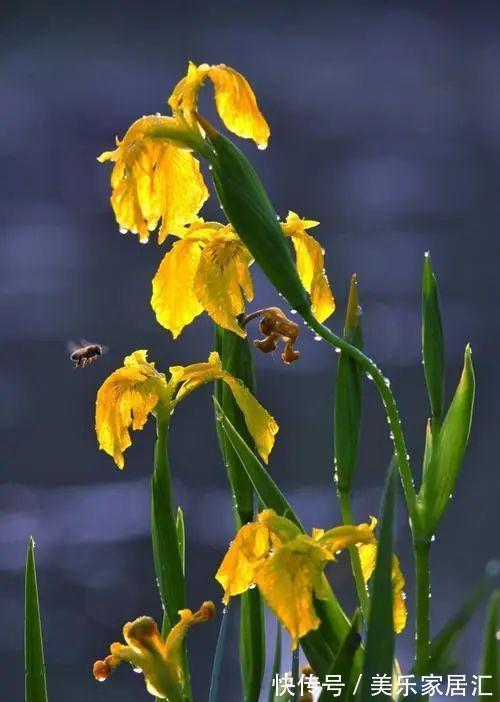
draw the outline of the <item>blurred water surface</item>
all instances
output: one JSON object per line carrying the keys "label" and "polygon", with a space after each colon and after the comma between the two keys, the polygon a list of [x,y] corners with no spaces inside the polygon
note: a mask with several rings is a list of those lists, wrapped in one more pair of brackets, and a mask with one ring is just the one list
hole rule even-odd
{"label": "blurred water surface", "polygon": [[[244,145],[268,187],[280,215],[291,209],[322,222],[316,232],[327,250],[327,268],[340,308],[332,324],[340,330],[349,275],[358,272],[363,305],[366,347],[390,375],[406,423],[410,452],[419,466],[427,411],[419,348],[419,282],[424,250],[431,250],[439,277],[447,343],[449,392],[457,380],[464,344],[471,341],[478,378],[477,412],[465,470],[435,546],[432,608],[436,627],[445,620],[498,549],[499,347],[500,97],[500,12],[497,4],[300,2],[95,2],[11,2],[3,6],[0,156],[1,188],[0,284],[3,319],[0,352],[0,421],[3,487],[0,493],[0,657],[5,700],[22,696],[22,570],[28,534],[36,538],[51,699],[96,700],[148,699],[140,679],[121,670],[107,686],[93,683],[89,667],[120,634],[122,623],[144,612],[159,616],[148,536],[148,489],[152,457],[153,426],[136,436],[123,474],[94,445],[93,406],[97,387],[131,349],[148,348],[159,367],[205,359],[212,344],[211,324],[202,316],[175,342],[156,324],[149,306],[150,281],[162,254],[154,243],[140,248],[134,238],[119,236],[108,202],[109,169],[94,160],[137,116],[163,110],[170,91],[189,61],[228,62],[252,82],[273,131],[269,150],[263,153]],[[331,409],[335,359],[328,347],[303,334],[301,362],[285,369],[276,358],[257,357],[259,398],[282,425],[270,469],[309,526],[329,526],[339,517],[332,486]],[[180,406],[173,423],[171,450],[177,500],[185,507],[188,532],[188,588],[191,607],[209,597],[221,599],[212,575],[233,533],[231,508],[213,429],[209,388]],[[367,386],[363,440],[354,507],[360,521],[376,511],[391,446],[375,389]],[[216,625],[192,633],[194,684],[200,700],[206,696]],[[66,356],[66,341],[83,337],[111,346],[110,353],[86,371],[74,373]],[[461,648],[463,673],[475,670],[482,624],[477,617]],[[345,559],[333,572],[337,592],[349,610],[355,604]],[[227,699],[239,699],[236,651],[230,647],[223,689]],[[399,515],[398,551],[408,572],[412,566],[403,507]],[[256,271],[256,307],[277,303],[269,285]],[[398,640],[402,664],[410,662],[413,641],[405,634]],[[204,214],[215,219],[221,214],[213,197]],[[412,610],[412,582],[407,599]]]}

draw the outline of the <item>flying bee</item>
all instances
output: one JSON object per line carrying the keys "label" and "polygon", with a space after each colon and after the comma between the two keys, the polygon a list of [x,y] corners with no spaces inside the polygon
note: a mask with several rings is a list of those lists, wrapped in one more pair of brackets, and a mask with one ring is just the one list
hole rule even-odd
{"label": "flying bee", "polygon": [[70,352],[70,360],[74,362],[74,368],[85,367],[94,361],[103,354],[107,352],[108,348],[99,344],[89,342],[81,338],[79,344],[71,342],[67,345]]}

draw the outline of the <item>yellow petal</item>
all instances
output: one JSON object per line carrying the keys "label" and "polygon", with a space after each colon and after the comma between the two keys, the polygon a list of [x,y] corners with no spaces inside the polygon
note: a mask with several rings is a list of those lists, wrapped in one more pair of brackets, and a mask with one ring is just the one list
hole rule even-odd
{"label": "yellow petal", "polygon": [[175,87],[168,101],[168,103],[174,114],[184,118],[190,125],[194,125],[196,122],[194,115],[197,109],[198,94],[206,78],[209,68],[208,64],[204,64],[197,66],[190,60],[186,76],[179,81]]}
{"label": "yellow petal", "polygon": [[266,148],[270,134],[269,127],[258,106],[254,92],[245,77],[233,69],[223,64],[210,67],[208,74],[214,85],[217,111],[227,128],[239,137],[252,139],[261,148]]}
{"label": "yellow petal", "polygon": [[406,627],[407,617],[406,596],[404,591],[405,581],[400,565],[399,560],[395,554],[393,557],[392,576],[393,598],[393,607],[394,629],[396,633],[399,633]]}
{"label": "yellow petal", "polygon": [[183,368],[178,366],[170,368],[170,372],[175,378],[175,383],[182,383],[176,398],[178,402],[189,393],[206,383],[221,380],[227,383],[231,390],[238,406],[242,412],[248,429],[263,460],[267,463],[279,428],[275,420],[255,398],[242,382],[223,370],[221,361],[217,352],[211,352],[208,362],[195,364]]}
{"label": "yellow petal", "polygon": [[153,364],[147,361],[147,351],[136,351],[125,359],[124,366],[115,371],[104,381],[97,394],[95,424],[99,447],[114,458],[115,462],[120,469],[124,467],[124,452],[131,444],[129,429],[138,430],[142,429],[150,412],[154,410],[166,385],[165,377],[156,371]]}
{"label": "yellow petal", "polygon": [[238,595],[246,591],[254,583],[256,569],[268,555],[273,545],[277,543],[276,538],[266,523],[253,522],[243,526],[237,533],[228,550],[216,574],[216,579],[224,589],[224,603],[228,602],[230,597]]}
{"label": "yellow petal", "polygon": [[282,226],[284,233],[292,239],[296,254],[297,271],[304,287],[310,294],[313,314],[321,323],[335,311],[335,303],[324,268],[324,252],[321,246],[306,230],[318,224],[317,222],[300,219],[295,213],[289,212],[286,222]]}
{"label": "yellow petal", "polygon": [[259,109],[255,95],[248,81],[239,73],[233,69],[223,64],[211,66],[204,64],[197,66],[190,62],[187,74],[176,86],[168,102],[175,114],[181,114],[189,124],[194,125],[194,114],[197,108],[198,94],[207,77],[211,80],[214,86],[216,107],[221,118],[227,128],[240,137],[253,139],[260,148],[265,148],[269,139],[270,131],[267,123]]}
{"label": "yellow petal", "polygon": [[164,656],[169,666],[176,674],[178,680],[182,685],[182,665],[183,649],[182,645],[188,629],[194,624],[206,622],[213,618],[215,614],[215,607],[213,601],[204,601],[198,611],[193,613],[190,609],[184,609],[179,611],[180,620],[173,626],[168,635],[164,644]]}
{"label": "yellow petal", "polygon": [[315,611],[313,600],[314,595],[321,595],[323,590],[322,575],[325,564],[330,559],[325,550],[311,538],[306,536],[299,536],[291,541],[279,547],[274,555],[257,568],[255,579],[261,593],[270,607],[291,636],[293,648],[297,648],[298,640],[312,630],[318,628],[320,621]]}
{"label": "yellow petal", "polygon": [[[405,580],[401,570],[399,560],[396,555],[393,555],[392,574],[393,604],[393,623],[395,632],[400,633],[406,625],[407,617],[407,610],[404,591]],[[363,576],[365,583],[369,581],[372,576],[375,569],[377,553],[377,543],[360,545],[358,548]]]}
{"label": "yellow petal", "polygon": [[187,238],[177,241],[163,259],[153,279],[151,304],[159,324],[171,331],[174,338],[178,336],[184,327],[203,311],[203,307],[196,295],[194,289],[194,283],[202,252],[202,247],[199,241]]}
{"label": "yellow petal", "polygon": [[353,545],[374,543],[375,539],[373,532],[377,523],[377,519],[372,519],[370,524],[364,523],[357,525],[345,525],[333,528],[325,532],[317,534],[313,534],[313,538],[315,538],[333,554],[348,547]]}
{"label": "yellow petal", "polygon": [[201,174],[198,161],[189,151],[168,140],[151,138],[151,134],[160,128],[183,131],[173,118],[149,116],[136,121],[113,152],[106,152],[99,157],[100,161],[109,160],[116,162],[111,177],[112,192],[111,201],[119,227],[138,234],[141,242],[147,242],[151,231],[157,227],[160,221],[159,244],[163,241],[172,229],[189,223],[196,218],[201,207],[209,196]]}
{"label": "yellow petal", "polygon": [[202,253],[194,284],[194,289],[198,299],[208,313],[216,323],[242,337],[247,335],[238,323],[236,318],[245,311],[244,293],[248,300],[253,299],[253,289],[248,269],[251,259],[250,255],[242,243],[237,240],[225,240],[221,236],[205,246]]}
{"label": "yellow petal", "polygon": [[270,453],[274,445],[276,435],[279,429],[277,422],[255,398],[241,381],[226,373],[221,378],[229,385],[238,406],[242,412],[249,432],[263,461],[267,464]]}

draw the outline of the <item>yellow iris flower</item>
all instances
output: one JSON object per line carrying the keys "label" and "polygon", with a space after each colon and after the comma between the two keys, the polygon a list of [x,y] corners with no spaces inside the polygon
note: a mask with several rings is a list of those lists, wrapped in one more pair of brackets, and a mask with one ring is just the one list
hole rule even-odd
{"label": "yellow iris flower", "polygon": [[[399,560],[396,555],[393,555],[392,574],[393,606],[393,621],[395,633],[399,633],[405,628],[407,620],[407,611],[404,592],[405,580],[401,570]],[[377,545],[374,543],[360,545],[358,548],[363,576],[365,583],[368,583],[375,569],[377,553]]]}
{"label": "yellow iris flower", "polygon": [[102,153],[98,158],[100,162],[111,161],[115,164],[111,176],[111,202],[120,231],[138,234],[140,243],[147,243],[151,232],[159,226],[158,240],[161,244],[171,231],[194,221],[209,195],[201,173],[198,160],[192,154],[193,149],[203,153],[206,148],[204,134],[195,117],[199,90],[208,77],[214,84],[216,107],[226,127],[241,137],[254,139],[259,147],[265,148],[269,137],[269,128],[258,107],[255,96],[247,80],[235,70],[222,64],[215,66],[203,64],[198,67],[190,62],[187,74],[176,86],[169,100],[174,116],[150,115],[139,119],[130,126],[123,139],[116,141],[116,149]]}
{"label": "yellow iris flower", "polygon": [[189,628],[194,624],[204,622],[213,618],[215,611],[214,605],[211,601],[203,603],[199,610],[194,613],[188,609],[179,611],[180,619],[173,627],[164,641],[153,618],[143,616],[123,626],[123,636],[127,645],[117,642],[110,645],[110,654],[103,660],[96,661],[93,668],[94,677],[100,681],[105,681],[122,662],[127,662],[143,673],[148,693],[171,702],[182,702],[184,683],[182,671],[182,643]]}
{"label": "yellow iris flower", "polygon": [[[249,268],[253,261],[251,254],[231,226],[199,219],[187,227],[178,228],[173,232],[179,239],[165,256],[154,277],[151,303],[158,322],[177,337],[191,321],[205,310],[217,324],[243,337],[245,333],[236,318],[245,311],[245,300],[253,300],[253,286]],[[305,231],[319,223],[302,219],[295,213],[291,211],[282,225],[283,233],[291,239],[295,249],[298,273],[306,290],[311,294],[313,312],[318,320],[322,322],[334,312],[335,304],[324,269],[324,255],[320,244]]]}
{"label": "yellow iris flower", "polygon": [[327,531],[313,530],[311,536],[303,534],[295,524],[286,518],[278,516],[273,510],[268,509],[259,514],[256,521],[243,526],[238,532],[223,560],[216,576],[224,591],[224,602],[228,602],[230,597],[243,593],[256,584],[268,605],[291,636],[293,649],[297,647],[299,639],[312,630],[318,628],[320,621],[314,608],[314,597],[325,598],[327,585],[323,572],[327,563],[336,560],[336,553],[352,545],[376,543],[373,533],[377,520],[355,526],[338,526]]}
{"label": "yellow iris flower", "polygon": [[244,416],[247,427],[263,460],[267,463],[278,429],[276,421],[259,403],[242,382],[223,370],[219,354],[212,351],[207,362],[183,366],[170,367],[170,380],[155,369],[155,365],[147,360],[147,351],[139,350],[126,357],[123,366],[115,371],[104,381],[97,394],[95,424],[99,447],[114,458],[115,462],[121,470],[124,466],[124,452],[131,444],[130,431],[143,429],[149,414],[168,416],[180,400],[197,388],[209,382],[221,380],[227,384]]}

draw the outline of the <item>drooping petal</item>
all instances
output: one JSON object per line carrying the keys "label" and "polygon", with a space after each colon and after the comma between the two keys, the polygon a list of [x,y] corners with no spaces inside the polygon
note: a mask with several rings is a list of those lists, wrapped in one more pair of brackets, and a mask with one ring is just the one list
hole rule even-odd
{"label": "drooping petal", "polygon": [[[111,178],[112,192],[111,201],[117,222],[122,230],[128,230],[139,235],[140,241],[144,243],[149,240],[149,232],[154,230],[160,222],[159,243],[162,243],[172,229],[192,222],[209,196],[197,160],[190,151],[180,146],[187,129],[172,118],[149,116],[136,121],[114,151],[105,152],[97,159],[101,161],[112,160],[115,164]],[[151,136],[160,129],[173,135],[171,139],[158,139]],[[174,137],[178,134],[178,142]]]}
{"label": "drooping petal", "polygon": [[115,371],[104,381],[97,394],[95,424],[99,447],[114,458],[115,462],[120,469],[124,467],[124,451],[131,445],[130,428],[137,430],[142,429],[147,420],[149,413],[154,410],[167,386],[164,375],[155,370],[154,363],[147,362],[147,352],[142,350],[135,352],[126,358],[123,367]]}
{"label": "drooping petal", "polygon": [[194,284],[202,252],[202,246],[197,239],[186,238],[177,241],[163,259],[153,279],[151,305],[155,313],[158,323],[172,332],[174,339],[179,335],[184,327],[190,323],[203,311],[203,307],[196,295],[194,289]]}
{"label": "drooping petal", "polygon": [[241,242],[237,240],[225,240],[221,236],[204,246],[194,284],[194,288],[197,298],[214,321],[221,326],[232,331],[240,336],[245,337],[246,333],[239,325],[236,318],[245,311],[244,293],[249,300],[253,299],[253,289],[248,270],[251,258],[249,253]]}
{"label": "drooping petal", "polygon": [[291,636],[293,649],[297,647],[299,639],[310,631],[319,627],[320,621],[315,611],[313,599],[315,595],[321,597],[324,591],[322,580],[323,570],[330,557],[325,549],[308,536],[299,536],[291,541],[279,547],[274,555],[262,563],[255,575],[255,580],[263,597]]}
{"label": "drooping petal", "polygon": [[265,523],[253,522],[243,526],[237,533],[228,550],[216,574],[216,579],[224,589],[224,601],[227,605],[229,598],[244,593],[255,581],[255,573],[256,569],[268,555],[273,545],[273,534]]}
{"label": "drooping petal", "polygon": [[175,114],[181,114],[189,124],[194,125],[194,114],[197,108],[198,93],[207,77],[211,80],[214,86],[216,107],[219,114],[226,127],[235,134],[243,138],[250,138],[261,148],[265,148],[269,139],[270,131],[267,123],[259,109],[255,95],[246,78],[233,69],[223,64],[215,65],[202,64],[198,66],[190,62],[187,74],[176,86],[168,101],[170,106]]}
{"label": "drooping petal", "polygon": [[176,402],[200,386],[216,380],[222,380],[228,384],[238,405],[244,416],[247,427],[263,460],[267,463],[269,455],[272,449],[279,427],[275,420],[259,403],[242,382],[223,370],[221,361],[217,352],[211,352],[208,362],[195,364],[183,368],[179,366],[169,368],[171,375],[175,377],[177,383],[182,383],[176,398]]}
{"label": "drooping petal", "polygon": [[214,617],[215,613],[215,607],[213,601],[205,601],[197,611],[193,613],[190,609],[184,609],[179,611],[180,619],[171,629],[164,643],[164,657],[170,667],[175,673],[181,685],[183,684],[182,669],[182,658],[183,652],[182,645],[189,628],[194,624],[202,623],[208,621]]}
{"label": "drooping petal", "polygon": [[274,445],[276,435],[279,429],[277,422],[255,398],[241,381],[224,372],[222,379],[229,385],[238,406],[243,413],[248,430],[254,441],[257,449],[263,460],[267,465],[270,452]]}
{"label": "drooping petal", "polygon": [[363,544],[370,544],[376,541],[373,532],[378,521],[372,517],[371,523],[362,523],[358,525],[346,525],[335,527],[325,532],[316,529],[313,538],[315,538],[334,555],[337,552],[354,545]]}
{"label": "drooping petal", "polygon": [[[393,555],[392,574],[393,604],[393,623],[395,632],[399,633],[405,628],[407,619],[407,610],[404,590],[405,580],[401,570],[399,560],[396,555]],[[372,576],[375,569],[377,553],[377,543],[362,544],[358,548],[363,576],[365,583],[369,581]]]}
{"label": "drooping petal", "polygon": [[296,213],[290,211],[282,228],[285,234],[291,238],[296,254],[297,271],[304,287],[311,294],[312,312],[321,323],[328,318],[335,310],[335,303],[324,268],[324,252],[319,242],[306,232],[306,229],[316,226],[318,222],[300,219]]}
{"label": "drooping petal", "polygon": [[245,77],[233,69],[223,64],[209,68],[209,76],[214,85],[217,111],[227,128],[241,138],[251,138],[259,148],[266,148],[270,134],[270,129],[259,108],[254,92]]}

